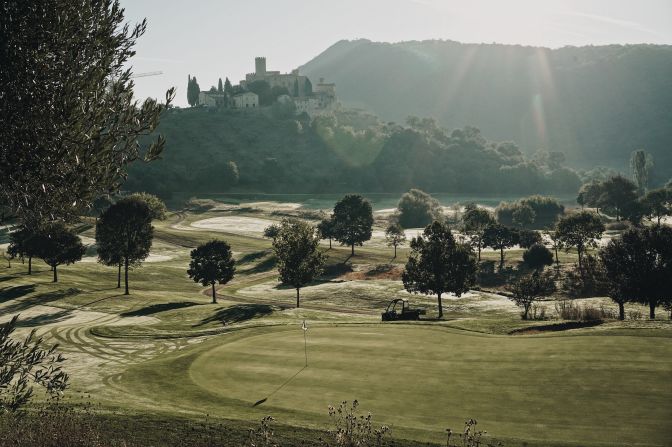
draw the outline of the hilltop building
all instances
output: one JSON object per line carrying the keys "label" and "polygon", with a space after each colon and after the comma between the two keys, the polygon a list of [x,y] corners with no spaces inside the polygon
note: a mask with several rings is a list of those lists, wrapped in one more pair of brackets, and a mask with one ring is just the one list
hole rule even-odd
{"label": "hilltop building", "polygon": [[278,71],[267,71],[266,66],[266,57],[255,57],[255,72],[246,74],[246,79],[240,82],[241,87],[246,88],[250,84],[256,81],[264,81],[268,83],[271,88],[276,87],[286,88],[290,95],[294,97],[301,97],[310,94],[312,88],[310,84],[310,80],[305,76],[299,74],[298,69],[293,70],[291,73],[282,74]]}
{"label": "hilltop building", "polygon": [[278,87],[286,90],[286,94],[281,94],[274,100],[284,104],[293,102],[296,108],[296,114],[306,113],[312,117],[328,112],[338,105],[334,83],[326,83],[323,78],[314,87],[308,76],[300,75],[297,68],[290,73],[282,74],[278,71],[267,71],[266,57],[255,57],[255,72],[247,74],[245,80],[241,80],[239,85],[233,90],[240,92],[228,98],[226,93],[222,93],[215,91],[202,91],[199,95],[199,105],[207,107],[226,107],[238,109],[256,109],[260,108],[259,95],[249,90],[253,83],[259,81],[267,82],[271,89]]}

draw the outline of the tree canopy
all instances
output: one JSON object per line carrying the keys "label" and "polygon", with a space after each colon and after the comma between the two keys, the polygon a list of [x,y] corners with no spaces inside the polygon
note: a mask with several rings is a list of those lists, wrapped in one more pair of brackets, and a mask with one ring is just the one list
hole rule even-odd
{"label": "tree canopy", "polygon": [[220,240],[213,240],[201,245],[191,251],[191,259],[187,273],[190,278],[204,286],[210,285],[212,289],[212,302],[217,304],[215,284],[226,284],[233,278],[235,271],[235,262],[232,255],[231,247],[227,242]]}
{"label": "tree canopy", "polygon": [[484,229],[483,240],[484,247],[489,247],[500,251],[500,267],[503,267],[504,263],[504,250],[512,247],[517,244],[519,240],[517,231],[509,227],[499,224],[492,224]]}
{"label": "tree canopy", "polygon": [[582,261],[586,249],[590,247],[597,248],[597,240],[601,237],[605,230],[605,228],[599,217],[593,213],[586,211],[583,211],[562,217],[556,227],[556,236],[559,242],[567,249],[574,247],[577,249],[578,255],[579,269],[583,267]]}
{"label": "tree canopy", "polygon": [[86,248],[82,243],[79,236],[60,222],[46,224],[41,227],[37,236],[39,239],[39,255],[46,263],[52,267],[53,273],[53,282],[58,282],[57,267],[60,265],[68,265],[80,261],[86,250]]}
{"label": "tree canopy", "polygon": [[657,224],[656,226],[629,230],[624,233],[620,239],[612,239],[607,246],[601,250],[600,255],[609,279],[612,299],[616,301],[635,301],[649,306],[651,320],[655,318],[655,310],[657,306],[670,303],[672,286],[672,227]]}
{"label": "tree canopy", "polygon": [[440,203],[430,195],[418,189],[410,189],[407,193],[403,194],[397,205],[398,213],[398,222],[404,228],[412,228],[423,227],[429,224],[435,220],[440,220],[442,213]]}
{"label": "tree canopy", "polygon": [[109,265],[113,265],[119,260],[123,261],[124,271],[125,295],[129,294],[128,276],[129,268],[140,265],[149,255],[153,237],[152,214],[150,209],[145,201],[135,198],[123,198],[106,210],[99,218],[96,225],[96,242],[99,248],[99,262]]}
{"label": "tree canopy", "polygon": [[406,236],[404,231],[402,227],[396,222],[389,224],[386,229],[385,234],[386,241],[388,246],[394,247],[394,259],[397,255],[397,247],[404,244],[406,241]]}
{"label": "tree canopy", "polygon": [[438,303],[439,318],[443,317],[442,297],[443,293],[453,293],[459,297],[468,290],[475,283],[476,275],[476,261],[472,249],[467,245],[457,243],[450,229],[447,224],[436,221],[424,228],[423,234],[412,239],[410,243],[411,252],[401,279],[407,292],[437,295]]}
{"label": "tree canopy", "polygon": [[495,224],[495,220],[491,213],[486,209],[477,207],[475,204],[468,204],[462,217],[463,225],[463,231],[468,235],[473,246],[475,246],[477,250],[478,261],[480,262],[481,258],[481,251],[483,247],[483,234],[488,226]]}
{"label": "tree canopy", "polygon": [[0,196],[27,225],[36,225],[40,222],[75,218],[100,195],[116,192],[126,176],[126,166],[137,160],[153,161],[162,153],[164,138],[138,138],[154,131],[161,115],[173,98],[173,89],[166,92],[166,105],[150,98],[139,104],[134,98],[130,68],[125,68],[133,55],[136,41],[146,31],[146,20],[132,27],[124,25],[124,10],[117,0],[102,1],[80,0],[55,0],[51,2],[4,2],[0,8],[3,19],[0,29],[0,169]]}
{"label": "tree canopy", "polygon": [[321,274],[326,259],[325,255],[318,250],[319,240],[314,227],[305,222],[293,219],[283,219],[277,236],[273,241],[273,247],[277,261],[280,282],[296,288],[296,307],[300,308],[300,289]]}
{"label": "tree canopy", "polygon": [[334,229],[333,228],[334,239],[338,241],[343,245],[347,245],[351,246],[351,254],[354,255],[354,248],[356,244],[360,246],[372,237],[373,215],[372,207],[369,201],[359,195],[349,194],[336,203],[333,211]]}

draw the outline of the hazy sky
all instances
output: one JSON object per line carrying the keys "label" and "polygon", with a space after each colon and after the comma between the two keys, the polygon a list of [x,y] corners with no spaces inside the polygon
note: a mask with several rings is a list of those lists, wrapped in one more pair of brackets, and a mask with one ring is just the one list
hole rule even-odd
{"label": "hazy sky", "polygon": [[672,0],[353,0],[121,0],[129,21],[136,22],[146,17],[149,23],[147,32],[139,42],[133,63],[135,73],[163,70],[163,75],[136,79],[136,92],[139,97],[162,97],[169,86],[177,86],[176,105],[185,105],[187,74],[195,75],[204,91],[226,76],[235,84],[254,68],[254,56],[266,56],[268,69],[286,72],[308,61],[339,40],[365,38],[376,41],[394,42],[407,40],[446,39],[464,42],[490,42],[558,47],[569,45],[600,45],[612,43],[649,43],[672,44]]}

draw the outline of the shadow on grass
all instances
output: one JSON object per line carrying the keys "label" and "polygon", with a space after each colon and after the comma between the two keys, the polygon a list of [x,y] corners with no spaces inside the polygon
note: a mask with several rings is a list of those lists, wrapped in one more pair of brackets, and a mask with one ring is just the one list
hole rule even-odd
{"label": "shadow on grass", "polygon": [[242,322],[248,320],[268,315],[273,312],[273,308],[269,305],[257,304],[240,304],[218,310],[214,315],[204,319],[192,327],[199,327],[210,323],[219,322],[223,325]]}
{"label": "shadow on grass", "polygon": [[81,290],[74,288],[68,288],[68,289],[38,294],[16,302],[2,309],[3,314],[19,313],[36,305],[47,305],[54,301],[80,294]]}
{"label": "shadow on grass", "polygon": [[549,332],[555,332],[583,328],[598,326],[605,322],[601,320],[596,320],[594,321],[574,321],[529,327],[517,329],[510,332],[511,335],[522,335]]}
{"label": "shadow on grass", "polygon": [[0,303],[15,299],[34,292],[35,290],[35,284],[25,285],[4,288],[0,289]]}
{"label": "shadow on grass", "polygon": [[136,310],[125,312],[120,314],[120,316],[125,317],[130,317],[145,316],[172,310],[185,308],[200,305],[200,303],[190,302],[175,302],[173,303],[165,303],[153,304]]}
{"label": "shadow on grass", "polygon": [[268,250],[261,250],[255,252],[249,253],[243,256],[238,260],[237,261],[238,264],[243,264],[253,262],[258,260],[270,253]]}
{"label": "shadow on grass", "polygon": [[19,327],[32,327],[56,323],[66,320],[72,316],[72,311],[64,309],[50,314],[45,314],[27,318],[20,318],[16,325]]}
{"label": "shadow on grass", "polygon": [[250,268],[245,270],[244,272],[249,274],[256,273],[261,273],[266,272],[271,270],[275,267],[276,263],[276,256],[270,256],[269,258],[265,259],[254,266]]}

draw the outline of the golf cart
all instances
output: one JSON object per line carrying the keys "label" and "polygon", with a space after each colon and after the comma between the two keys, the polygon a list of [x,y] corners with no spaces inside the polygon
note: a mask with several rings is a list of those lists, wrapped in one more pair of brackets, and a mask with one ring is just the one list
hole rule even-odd
{"label": "golf cart", "polygon": [[386,311],[382,313],[382,321],[414,320],[419,320],[421,315],[423,315],[427,312],[423,309],[410,309],[407,299],[393,299],[388,305]]}

